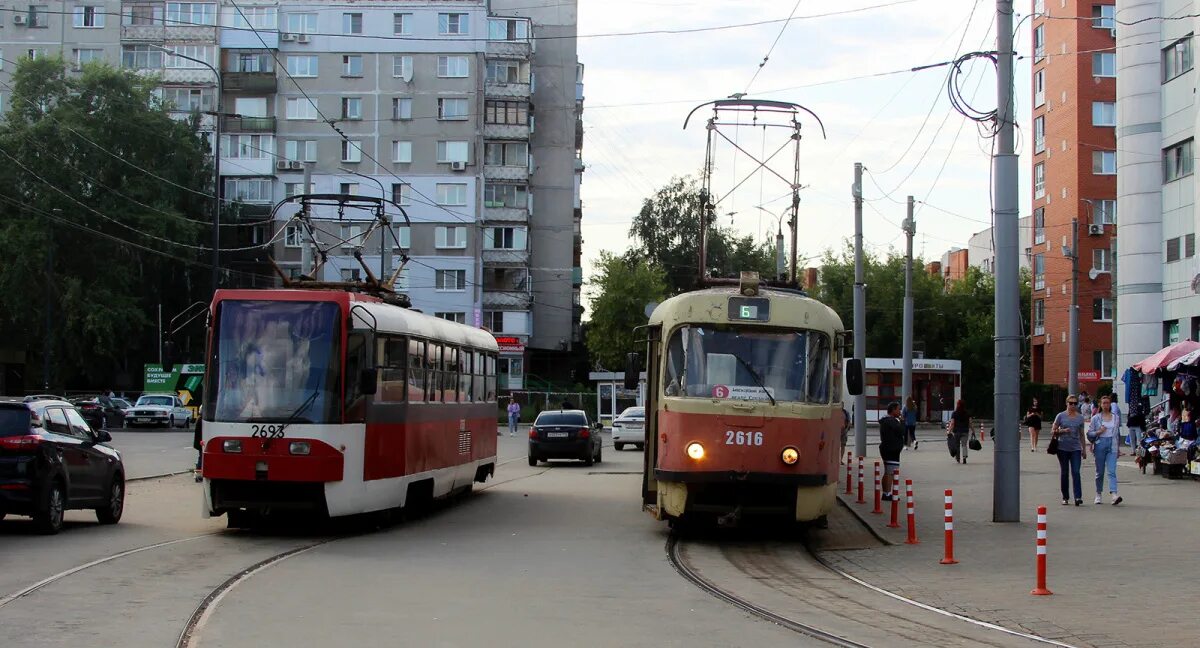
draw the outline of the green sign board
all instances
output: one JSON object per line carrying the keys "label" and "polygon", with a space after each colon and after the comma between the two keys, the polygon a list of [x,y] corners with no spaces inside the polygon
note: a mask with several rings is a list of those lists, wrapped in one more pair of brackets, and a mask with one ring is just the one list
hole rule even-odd
{"label": "green sign board", "polygon": [[185,406],[197,407],[202,399],[203,373],[205,367],[201,364],[176,364],[170,372],[164,371],[160,364],[145,364],[144,369],[144,376],[143,389],[144,393],[173,393],[179,395]]}

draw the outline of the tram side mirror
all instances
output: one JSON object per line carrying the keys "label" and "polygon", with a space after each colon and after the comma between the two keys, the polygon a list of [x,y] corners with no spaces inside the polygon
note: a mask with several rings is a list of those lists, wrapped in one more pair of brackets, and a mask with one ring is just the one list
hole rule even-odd
{"label": "tram side mirror", "polygon": [[163,343],[163,361],[162,370],[167,373],[172,372],[177,360],[177,346],[173,341],[169,340]]}
{"label": "tram side mirror", "polygon": [[368,395],[375,395],[378,386],[377,373],[376,368],[367,368],[360,371],[359,379],[359,390],[361,394]]}
{"label": "tram side mirror", "polygon": [[864,380],[863,371],[863,366],[861,360],[857,358],[851,358],[846,360],[845,375],[846,386],[849,394],[853,396],[857,396],[863,394],[863,384]]}
{"label": "tram side mirror", "polygon": [[624,389],[631,390],[637,389],[639,381],[641,369],[642,368],[640,358],[638,353],[629,353],[626,357],[626,363],[624,375]]}

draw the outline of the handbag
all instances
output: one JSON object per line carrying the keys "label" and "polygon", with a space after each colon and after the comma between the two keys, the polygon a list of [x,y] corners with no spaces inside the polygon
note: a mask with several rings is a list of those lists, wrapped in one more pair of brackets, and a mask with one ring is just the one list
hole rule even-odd
{"label": "handbag", "polygon": [[959,444],[956,438],[951,434],[947,435],[948,450],[951,456],[957,458],[959,455]]}
{"label": "handbag", "polygon": [[976,438],[972,437],[968,443],[969,449],[973,451],[982,451],[982,444],[980,440]]}
{"label": "handbag", "polygon": [[1046,450],[1047,454],[1056,454],[1058,450],[1058,439],[1057,435],[1053,435],[1051,439],[1047,445]]}

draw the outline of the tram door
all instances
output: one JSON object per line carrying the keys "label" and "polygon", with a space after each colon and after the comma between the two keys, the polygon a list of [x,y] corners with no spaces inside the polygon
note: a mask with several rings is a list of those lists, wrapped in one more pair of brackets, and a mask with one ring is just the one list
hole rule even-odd
{"label": "tram door", "polygon": [[649,327],[648,332],[645,393],[644,403],[645,411],[645,429],[643,491],[643,505],[657,505],[657,485],[654,473],[657,463],[659,437],[657,419],[661,389],[657,386],[661,377],[662,348],[660,327]]}

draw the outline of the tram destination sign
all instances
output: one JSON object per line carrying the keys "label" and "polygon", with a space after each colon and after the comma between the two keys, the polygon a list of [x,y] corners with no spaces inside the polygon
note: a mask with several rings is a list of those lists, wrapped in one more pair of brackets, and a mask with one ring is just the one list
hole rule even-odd
{"label": "tram destination sign", "polygon": [[763,297],[730,297],[728,304],[728,318],[733,321],[750,321],[767,322],[770,318],[770,299]]}

